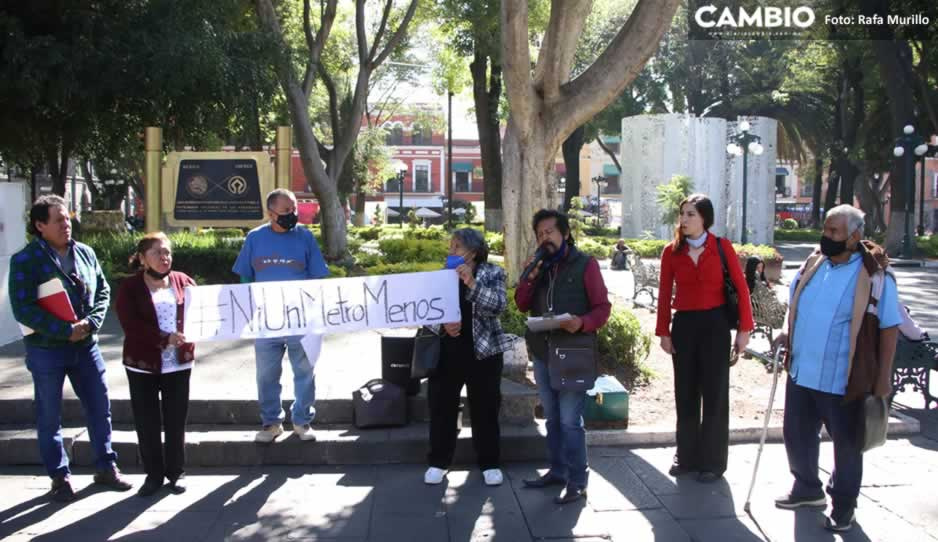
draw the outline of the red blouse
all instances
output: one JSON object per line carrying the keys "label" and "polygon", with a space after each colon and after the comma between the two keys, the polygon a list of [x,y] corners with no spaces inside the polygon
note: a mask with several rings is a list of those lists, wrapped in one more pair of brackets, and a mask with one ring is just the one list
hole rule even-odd
{"label": "red blouse", "polygon": [[[679,311],[695,311],[712,309],[723,305],[727,302],[724,290],[722,265],[716,242],[716,236],[708,234],[704,249],[695,265],[688,253],[689,249],[688,244],[679,250],[674,250],[674,242],[666,245],[661,258],[656,336],[670,336],[670,326],[672,315],[672,309]],[[740,263],[730,241],[724,238],[720,238],[730,277],[739,295],[740,331],[752,331],[754,327],[749,291]],[[678,288],[672,305],[672,292],[675,282]]]}

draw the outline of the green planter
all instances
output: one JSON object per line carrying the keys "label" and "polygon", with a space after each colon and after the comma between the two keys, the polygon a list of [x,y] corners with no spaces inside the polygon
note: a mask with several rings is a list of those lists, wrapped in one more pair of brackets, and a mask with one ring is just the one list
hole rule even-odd
{"label": "green planter", "polygon": [[629,393],[613,376],[603,375],[598,378],[593,390],[588,391],[584,412],[584,419],[588,422],[628,422]]}

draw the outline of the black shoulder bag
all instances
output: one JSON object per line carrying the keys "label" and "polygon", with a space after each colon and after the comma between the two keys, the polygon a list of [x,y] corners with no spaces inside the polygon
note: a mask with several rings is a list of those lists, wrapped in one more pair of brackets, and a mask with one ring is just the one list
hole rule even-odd
{"label": "black shoulder bag", "polygon": [[722,247],[720,238],[716,237],[717,246],[721,262],[723,274],[724,289],[726,300],[726,313],[731,329],[739,329],[739,295],[730,277],[728,270],[726,257]]}

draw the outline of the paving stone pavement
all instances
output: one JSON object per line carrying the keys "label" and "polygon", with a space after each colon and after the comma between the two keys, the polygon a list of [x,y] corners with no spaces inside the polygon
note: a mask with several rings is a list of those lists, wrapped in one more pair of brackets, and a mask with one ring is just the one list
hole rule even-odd
{"label": "paving stone pavement", "polygon": [[[675,479],[666,474],[674,448],[594,448],[590,450],[591,474],[588,500],[560,507],[551,500],[560,490],[524,490],[521,480],[543,470],[544,464],[518,463],[505,465],[506,483],[498,488],[485,487],[478,470],[464,467],[451,471],[441,486],[423,485],[421,464],[339,467],[265,466],[236,469],[198,469],[188,473],[189,492],[173,496],[164,489],[153,498],[96,490],[87,471],[73,476],[80,499],[65,506],[47,500],[48,480],[37,467],[4,467],[0,471],[0,539],[15,541],[170,540],[174,542],[231,540],[456,541],[605,540],[628,542],[657,541],[857,541],[938,541],[938,508],[933,497],[938,478],[938,442],[917,435],[909,439],[893,440],[866,455],[864,481],[854,531],[835,537],[822,529],[823,515],[819,510],[786,511],[775,509],[771,499],[787,490],[791,484],[783,445],[766,445],[749,516],[742,510],[758,445],[749,444],[730,447],[730,467],[722,481],[705,486],[687,477]],[[824,442],[821,449],[822,480],[832,467],[832,445]],[[129,473],[135,485],[143,482],[143,474]]]}

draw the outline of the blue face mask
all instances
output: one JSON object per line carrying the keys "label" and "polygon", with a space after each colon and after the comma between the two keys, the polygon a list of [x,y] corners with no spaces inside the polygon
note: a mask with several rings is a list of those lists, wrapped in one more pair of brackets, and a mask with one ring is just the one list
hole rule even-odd
{"label": "blue face mask", "polygon": [[447,269],[455,269],[461,265],[466,264],[465,260],[462,256],[454,255],[447,255],[445,267]]}

